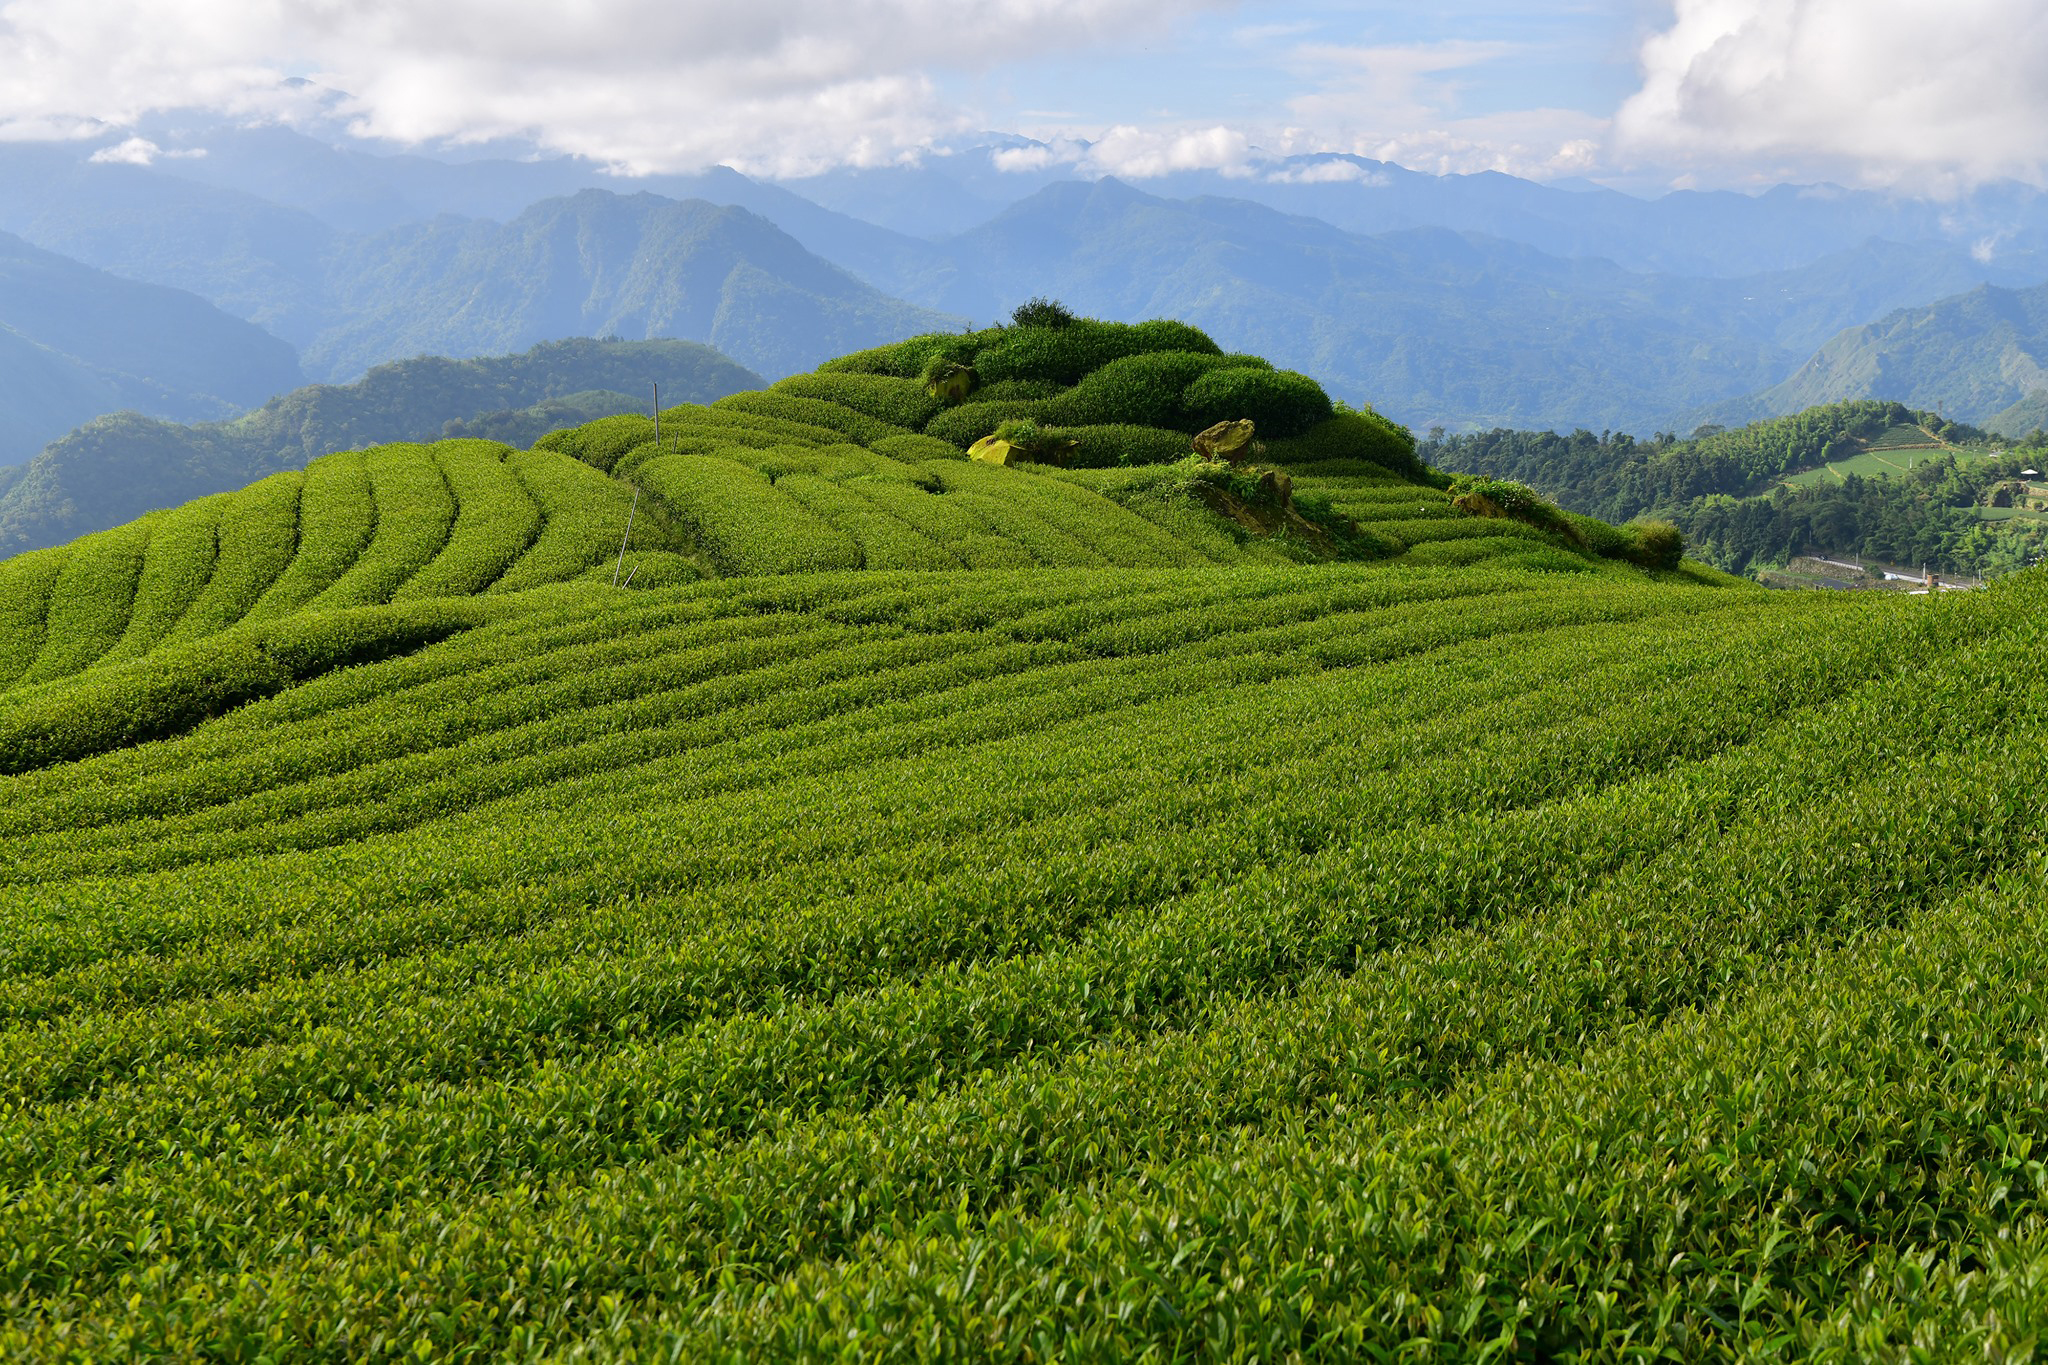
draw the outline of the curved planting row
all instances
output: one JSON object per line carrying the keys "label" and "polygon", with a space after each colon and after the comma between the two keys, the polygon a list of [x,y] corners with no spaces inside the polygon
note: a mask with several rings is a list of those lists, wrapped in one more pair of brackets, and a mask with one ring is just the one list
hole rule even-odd
{"label": "curved planting row", "polygon": [[[1314,382],[1253,357],[1225,355],[1201,331],[1176,323],[1116,324],[1077,320],[1059,327],[1009,326],[962,335],[929,335],[839,359],[761,390],[648,416],[617,416],[546,436],[536,449],[566,454],[654,495],[694,548],[697,571],[719,576],[797,573],[831,568],[1096,567],[1387,557],[1447,540],[1485,540],[1487,553],[1529,565],[1582,569],[1586,545],[1502,520],[1480,520],[1450,506],[1435,475],[1416,462],[1409,434],[1374,414],[1335,406]],[[1192,434],[1217,420],[1254,419],[1269,463],[1300,470],[1295,490],[1312,496],[1288,512],[1285,492],[1243,494],[1266,507],[1250,510],[1215,491],[1231,482],[1193,455]],[[990,469],[964,462],[965,446],[1023,418],[1064,449],[1064,468]],[[1380,516],[1377,495],[1392,490],[1453,529]],[[1174,472],[1161,480],[1138,475],[1162,464]]]}
{"label": "curved planting row", "polygon": [[324,457],[301,472],[274,475],[239,492],[207,498],[56,549],[28,553],[0,564],[0,687],[37,685],[202,640],[247,621],[279,621],[300,610],[372,606],[397,600],[460,597],[490,589],[508,592],[575,577],[603,561],[625,529],[630,491],[576,460],[550,453],[517,454],[491,441],[446,441],[432,446],[394,445]]}
{"label": "curved planting row", "polygon": [[[805,575],[497,599],[468,631],[405,656],[322,676],[166,741],[0,780],[0,831],[16,861],[0,884],[0,1342],[12,1355],[191,1355],[259,1341],[271,1355],[605,1354],[794,1359],[826,1340],[879,1354],[909,1340],[947,1356],[1390,1355],[1419,1339],[1441,1353],[1600,1354],[1622,1322],[1670,1356],[1736,1355],[1757,1312],[1868,1347],[1924,1317],[1903,1265],[1934,1281],[1981,1273],[1988,1244],[2032,1247],[2041,1196],[2020,1150],[2039,1136],[2038,863],[2042,588],[2029,580],[1927,603],[1725,592],[1634,576],[1424,567],[1382,565]],[[719,476],[772,488],[860,464],[844,452],[776,480],[739,465]]]}

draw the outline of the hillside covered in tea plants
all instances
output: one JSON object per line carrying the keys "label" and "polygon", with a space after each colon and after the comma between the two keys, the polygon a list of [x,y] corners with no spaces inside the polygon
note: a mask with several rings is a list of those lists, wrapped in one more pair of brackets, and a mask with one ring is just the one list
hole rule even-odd
{"label": "hillside covered in tea plants", "polygon": [[[1178,324],[1100,325],[1052,312],[848,356],[762,391],[559,431],[526,452],[482,439],[369,448],[0,565],[0,1346],[10,1358],[413,1359],[1190,1358],[1904,1357],[1915,1348],[2009,1359],[2047,1314],[2042,1015],[2044,583],[2037,571],[1938,599],[1765,593],[1679,559],[1668,528],[1571,518],[1513,485],[1434,471],[1400,428]],[[1238,464],[1194,455],[1194,436],[1248,417],[1263,443]]]}

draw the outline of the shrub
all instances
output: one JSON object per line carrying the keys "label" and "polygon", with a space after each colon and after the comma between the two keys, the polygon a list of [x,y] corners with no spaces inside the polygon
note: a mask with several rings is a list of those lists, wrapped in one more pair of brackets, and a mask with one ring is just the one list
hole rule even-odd
{"label": "shrub", "polygon": [[1035,379],[1069,386],[1113,360],[1145,353],[1175,351],[1221,356],[1220,348],[1201,331],[1180,323],[1152,322],[1130,325],[1081,319],[1064,328],[1012,328],[999,331],[979,352],[972,363],[986,385],[1012,379]]}
{"label": "shrub", "polygon": [[1020,328],[1035,327],[1053,329],[1065,328],[1076,321],[1075,315],[1058,302],[1042,296],[1034,296],[1014,309],[1011,315],[1011,325]]}
{"label": "shrub", "polygon": [[1623,530],[1598,519],[1565,511],[1565,516],[1577,530],[1579,537],[1588,548],[1601,557],[1619,560],[1633,560],[1636,547],[1635,537]]}
{"label": "shrub", "polygon": [[1664,520],[1635,521],[1623,528],[1633,538],[1633,551],[1628,557],[1641,567],[1660,570],[1674,570],[1679,567],[1685,547],[1683,534],[1675,524]]}
{"label": "shrub", "polygon": [[638,446],[652,441],[654,434],[653,418],[636,414],[621,414],[548,434],[535,443],[534,449],[563,453],[607,472],[628,452]]}
{"label": "shrub", "polygon": [[1341,411],[1297,436],[1276,438],[1269,445],[1269,460],[1282,463],[1315,463],[1344,460],[1364,460],[1395,473],[1434,482],[1426,466],[1416,457],[1413,436],[1404,428],[1367,409],[1363,411]]}
{"label": "shrub", "polygon": [[1222,350],[1204,331],[1185,323],[1168,319],[1155,319],[1131,325],[1129,329],[1137,352],[1176,351],[1221,356]]}
{"label": "shrub", "polygon": [[936,355],[962,363],[971,363],[975,352],[1004,334],[1002,328],[994,328],[979,332],[922,334],[897,343],[852,353],[826,362],[818,367],[816,373],[874,374],[907,379],[917,378],[930,357]]}
{"label": "shrub", "polygon": [[871,449],[894,460],[907,464],[914,464],[932,460],[956,460],[961,458],[961,449],[939,438],[925,434],[886,437],[873,443]]}
{"label": "shrub", "polygon": [[941,399],[929,395],[918,380],[868,374],[813,374],[793,375],[774,384],[769,392],[830,402],[910,431],[920,430],[945,404]]}
{"label": "shrub", "polygon": [[1012,400],[1003,402],[981,402],[964,404],[940,413],[927,424],[924,435],[964,448],[993,433],[1004,421],[1035,415],[1041,406],[1038,401]]}
{"label": "shrub", "polygon": [[1200,375],[1189,384],[1182,398],[1187,424],[1197,430],[1220,421],[1248,418],[1254,422],[1261,437],[1268,439],[1301,435],[1334,416],[1330,400],[1315,380],[1293,371],[1278,371],[1231,364]]}
{"label": "shrub", "polygon": [[1020,400],[1038,400],[1055,397],[1065,391],[1062,385],[1042,380],[1012,379],[993,384],[978,385],[973,395],[976,402],[990,402]]}
{"label": "shrub", "polygon": [[1040,412],[1051,421],[1072,425],[1131,424],[1160,428],[1189,429],[1182,396],[1197,379],[1224,363],[1220,357],[1188,352],[1150,352],[1119,358],[1089,373],[1076,387],[1044,404]]}
{"label": "shrub", "polygon": [[1618,527],[1591,517],[1565,512],[1565,516],[1577,531],[1580,539],[1588,548],[1601,557],[1630,563],[1646,569],[1669,570],[1678,568],[1684,547],[1683,534],[1668,521],[1637,521]]}
{"label": "shrub", "polygon": [[838,403],[770,391],[737,394],[722,398],[712,405],[714,411],[725,410],[824,428],[843,434],[864,445],[874,440],[910,433],[906,427],[857,412]]}
{"label": "shrub", "polygon": [[1586,538],[1570,516],[1523,484],[1490,478],[1467,478],[1453,486],[1453,503],[1461,509],[1482,517],[1512,519],[1539,530],[1557,534],[1582,547],[1587,545]]}
{"label": "shrub", "polygon": [[1078,442],[1070,458],[1070,466],[1085,468],[1170,464],[1187,456],[1191,449],[1189,436],[1182,432],[1134,424],[1100,424],[1058,428],[1057,435]]}

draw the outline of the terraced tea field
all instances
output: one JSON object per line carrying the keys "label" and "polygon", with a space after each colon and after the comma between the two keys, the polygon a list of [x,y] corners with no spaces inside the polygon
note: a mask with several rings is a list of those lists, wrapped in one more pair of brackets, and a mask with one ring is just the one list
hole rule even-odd
{"label": "terraced tea field", "polygon": [[[1296,520],[1246,524],[1247,479],[1172,463],[1057,470],[982,466],[930,429],[974,405],[919,407],[893,375],[827,368],[813,384],[648,421],[609,418],[530,453],[476,444],[372,450],[0,566],[0,835],[0,1350],[18,1359],[1609,1358],[2014,1358],[2043,1319],[2048,1068],[2042,1001],[2048,583],[2034,572],[1938,599],[1763,593],[1698,570],[1648,572],[1517,521],[1466,515],[1367,418],[1334,413],[1268,445],[1292,475]],[[1028,401],[1156,434],[1082,437],[1160,452],[1201,419],[1206,367],[1171,360],[1178,405],[1087,410],[1089,367],[1049,347]],[[1028,342],[997,336],[969,357],[992,388]],[[641,498],[627,589],[610,585],[634,488]]]}

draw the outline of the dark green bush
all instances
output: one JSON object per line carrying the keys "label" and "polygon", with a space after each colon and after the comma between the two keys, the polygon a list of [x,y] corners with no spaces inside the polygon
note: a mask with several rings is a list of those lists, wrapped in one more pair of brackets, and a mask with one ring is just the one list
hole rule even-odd
{"label": "dark green bush", "polygon": [[942,399],[929,395],[920,381],[875,374],[814,373],[790,376],[773,385],[770,392],[831,402],[911,431],[920,430],[945,405]]}
{"label": "dark green bush", "polygon": [[852,353],[828,361],[818,367],[816,373],[874,374],[907,379],[917,378],[930,357],[935,354],[963,363],[972,363],[975,353],[1004,334],[1004,329],[993,328],[978,332],[922,334],[897,343]]}
{"label": "dark green bush", "polygon": [[912,434],[884,438],[873,443],[871,448],[877,453],[906,464],[914,464],[932,460],[956,460],[961,458],[962,450],[946,441],[927,434]]}
{"label": "dark green bush", "polygon": [[563,453],[608,473],[629,450],[653,440],[654,424],[652,417],[635,414],[625,414],[605,418],[549,434],[535,443],[534,449]]}
{"label": "dark green bush", "polygon": [[1130,465],[1169,464],[1184,458],[1191,453],[1190,437],[1182,432],[1134,424],[1099,424],[1056,428],[1057,436],[1079,442],[1069,458],[1070,466],[1080,468],[1103,468]]}
{"label": "dark green bush", "polygon": [[1129,330],[1134,339],[1137,352],[1175,351],[1222,356],[1221,348],[1203,331],[1186,323],[1168,319],[1156,319],[1130,325]]}
{"label": "dark green bush", "polygon": [[1043,296],[1034,296],[1024,303],[1017,306],[1011,314],[1011,325],[1015,327],[1037,327],[1055,329],[1067,327],[1076,321],[1075,315],[1057,301]]}
{"label": "dark green bush", "polygon": [[1363,460],[1409,478],[1424,478],[1432,473],[1416,456],[1413,438],[1407,430],[1370,411],[1342,411],[1298,436],[1277,438],[1268,443],[1268,461],[1279,463],[1316,463],[1339,460]]}
{"label": "dark green bush", "polygon": [[1063,425],[1130,424],[1173,429],[1189,429],[1182,396],[1196,380],[1225,362],[1218,356],[1186,352],[1151,352],[1124,357],[1105,364],[1083,378],[1075,387],[1042,405],[1041,416]]}
{"label": "dark green bush", "polygon": [[1015,400],[1037,400],[1055,397],[1064,391],[1063,386],[1048,381],[1011,379],[992,384],[984,384],[977,387],[972,396],[974,402],[991,402]]}
{"label": "dark green bush", "polygon": [[1646,569],[1661,570],[1677,569],[1683,553],[1685,538],[1676,526],[1666,521],[1637,521],[1618,527],[1591,517],[1565,511],[1564,516],[1570,521],[1587,547],[1601,557],[1630,563]]}
{"label": "dark green bush", "polygon": [[1517,521],[1541,531],[1553,533],[1581,547],[1591,548],[1572,514],[1566,513],[1525,485],[1513,481],[1469,476],[1456,481],[1452,489],[1454,505],[1480,516],[1498,516]]}
{"label": "dark green bush", "polygon": [[1674,570],[1679,567],[1685,547],[1684,535],[1674,523],[1662,520],[1644,520],[1629,523],[1623,530],[1633,539],[1632,553],[1627,557],[1641,567],[1660,570]]}
{"label": "dark green bush", "polygon": [[964,449],[993,432],[1006,420],[1036,415],[1042,404],[1036,401],[1011,400],[1002,402],[972,402],[941,412],[928,423],[924,434]]}
{"label": "dark green bush", "polygon": [[838,403],[774,392],[747,392],[722,398],[712,405],[712,409],[746,413],[833,430],[863,444],[890,436],[911,434],[905,427],[857,412]]}
{"label": "dark green bush", "polygon": [[1623,530],[1603,521],[1567,511],[1563,514],[1577,530],[1586,547],[1601,557],[1620,560],[1633,560],[1636,544],[1634,537]]}
{"label": "dark green bush", "polygon": [[1032,379],[1070,385],[1115,359],[1152,352],[1175,351],[1220,355],[1220,348],[1201,331],[1175,322],[1150,322],[1132,325],[1082,319],[1060,329],[1032,327],[1003,329],[981,348],[973,363],[985,385],[1012,379]]}
{"label": "dark green bush", "polygon": [[1186,423],[1196,431],[1221,421],[1250,418],[1263,440],[1304,434],[1334,415],[1330,400],[1315,380],[1293,371],[1277,371],[1229,363],[1199,376],[1188,387],[1183,397]]}

